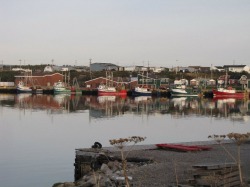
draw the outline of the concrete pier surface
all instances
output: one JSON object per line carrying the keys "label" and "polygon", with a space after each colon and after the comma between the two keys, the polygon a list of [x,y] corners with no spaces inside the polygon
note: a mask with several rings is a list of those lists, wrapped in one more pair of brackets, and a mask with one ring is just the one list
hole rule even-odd
{"label": "concrete pier surface", "polygon": [[[202,166],[202,168],[217,167],[220,169],[227,165],[234,164],[237,166],[238,156],[238,146],[233,142],[229,141],[219,144],[214,141],[208,141],[202,142],[179,143],[186,145],[205,145],[211,147],[211,150],[181,152],[176,150],[160,149],[155,145],[137,145],[131,148],[130,146],[126,147],[125,153],[128,153],[127,158],[138,158],[152,160],[152,162],[130,163],[128,161],[128,176],[132,177],[131,186],[136,186],[151,187],[155,186],[159,187],[183,185],[193,186],[190,181],[194,180],[195,173],[197,176],[197,169],[193,166]],[[243,180],[246,186],[249,186],[250,182],[250,142],[246,142],[240,146],[240,160],[242,171]],[[106,147],[99,149],[93,149],[95,153],[100,153],[109,156],[120,157],[120,152],[117,148],[111,147]],[[76,155],[84,155],[87,149],[77,149]],[[237,185],[239,182],[239,176],[237,176]],[[201,170],[198,170],[198,174],[200,172],[205,173]],[[91,148],[87,150],[87,152],[91,152]],[[230,177],[230,180],[234,180],[235,178]],[[236,168],[238,173],[237,167]]]}

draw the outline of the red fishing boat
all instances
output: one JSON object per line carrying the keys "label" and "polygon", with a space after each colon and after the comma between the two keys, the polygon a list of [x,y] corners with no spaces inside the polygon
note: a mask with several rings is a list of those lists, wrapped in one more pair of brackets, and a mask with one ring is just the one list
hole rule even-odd
{"label": "red fishing boat", "polygon": [[[232,86],[227,87],[228,77],[229,77],[227,73],[227,70],[226,72],[226,76],[225,74],[224,80],[219,80],[218,83],[220,84],[220,88],[219,86],[218,88],[213,90],[213,97],[218,98],[231,98],[242,99],[246,97],[246,93],[243,91],[236,91],[236,89],[231,87]],[[224,88],[221,86],[224,82]]]}
{"label": "red fishing boat", "polygon": [[100,86],[99,84],[98,91],[98,95],[101,96],[125,96],[127,95],[127,91],[125,89],[117,90],[115,87],[109,86],[102,84]]}
{"label": "red fishing boat", "polygon": [[124,87],[123,84],[123,82],[116,82],[116,86],[117,87],[113,86],[114,81],[113,80],[113,73],[110,71],[106,71],[106,84],[100,84],[97,89],[98,91],[98,95],[101,96],[127,96],[127,92]]}
{"label": "red fishing boat", "polygon": [[246,97],[246,93],[243,91],[237,91],[233,88],[231,87],[227,87],[229,88],[222,88],[214,89],[213,92],[213,97],[220,98],[233,98],[242,99]]}

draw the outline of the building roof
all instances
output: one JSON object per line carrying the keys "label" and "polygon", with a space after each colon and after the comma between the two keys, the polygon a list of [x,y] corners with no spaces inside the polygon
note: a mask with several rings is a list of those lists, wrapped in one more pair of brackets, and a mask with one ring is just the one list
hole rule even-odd
{"label": "building roof", "polygon": [[231,67],[242,67],[242,68],[246,66],[247,65],[225,65],[222,67],[226,68]]}

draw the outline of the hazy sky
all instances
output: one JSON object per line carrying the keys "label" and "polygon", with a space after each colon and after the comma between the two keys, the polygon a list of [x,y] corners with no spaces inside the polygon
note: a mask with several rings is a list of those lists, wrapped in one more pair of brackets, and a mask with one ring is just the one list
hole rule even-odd
{"label": "hazy sky", "polygon": [[133,65],[158,66],[170,67],[175,66],[200,65],[204,66],[238,64],[250,65],[250,0],[124,0],[0,0],[0,61],[4,64],[21,64],[30,65],[51,63],[53,58],[56,65],[89,65],[89,59],[92,58],[92,62],[114,63],[125,66]]}

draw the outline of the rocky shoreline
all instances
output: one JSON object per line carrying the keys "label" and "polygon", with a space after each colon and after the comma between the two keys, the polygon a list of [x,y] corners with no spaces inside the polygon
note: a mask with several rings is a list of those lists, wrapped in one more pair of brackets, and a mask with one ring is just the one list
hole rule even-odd
{"label": "rocky shoreline", "polygon": [[[192,186],[191,182],[194,177],[195,170],[194,166],[198,164],[204,166],[213,164],[214,165],[224,165],[236,162],[232,157],[237,158],[238,154],[237,149],[238,148],[236,144],[231,142],[226,142],[221,145],[212,141],[210,142],[203,142],[187,143],[185,144],[208,145],[213,149],[205,151],[196,151],[180,152],[173,150],[158,149],[155,145],[146,145],[133,147],[132,151],[128,151],[131,147],[126,147],[125,153],[129,153],[128,158],[132,159],[133,162],[127,160],[127,175],[129,179],[130,186],[152,187],[156,186],[159,187],[169,186],[186,185]],[[53,187],[80,187],[103,186],[107,187],[120,186],[125,186],[122,162],[118,159],[121,153],[116,149],[110,146],[109,148],[95,149],[79,149],[76,151],[95,153],[101,164],[92,167],[91,171],[76,181],[72,182],[60,182],[53,185]],[[241,156],[240,154],[242,169],[242,173],[245,186],[249,186],[250,176],[250,143],[248,142],[241,145]],[[135,158],[138,158],[142,160],[136,160]]]}

